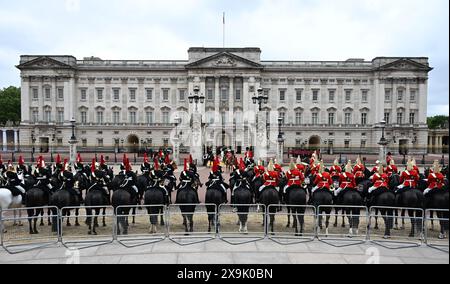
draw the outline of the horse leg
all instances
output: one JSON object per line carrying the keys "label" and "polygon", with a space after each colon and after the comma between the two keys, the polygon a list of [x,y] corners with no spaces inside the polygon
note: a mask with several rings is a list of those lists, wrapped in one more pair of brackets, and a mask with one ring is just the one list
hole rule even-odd
{"label": "horse leg", "polygon": [[[37,229],[37,218],[34,218],[33,230],[33,234],[39,234],[38,230]],[[42,215],[44,214],[44,210],[43,209],[39,209],[35,211],[36,215],[32,217],[38,217],[41,213]]]}
{"label": "horse leg", "polygon": [[92,209],[86,209],[86,215],[87,215],[86,219],[86,223],[88,226],[88,235],[91,235],[92,233]]}
{"label": "horse leg", "polygon": [[351,238],[353,237],[353,226],[354,228],[353,219],[353,213],[351,209],[346,209],[346,211],[343,210],[342,212],[344,213],[345,212],[347,216],[349,223],[349,233],[348,237]]}
{"label": "horse leg", "polygon": [[103,208],[102,216],[103,214],[103,218],[102,222],[103,220],[102,224],[104,228],[105,227],[107,226],[106,223],[106,207]]}
{"label": "horse leg", "polygon": [[345,211],[343,208],[341,211],[343,215],[342,216],[342,223],[341,227],[344,228],[346,228],[345,219],[345,213],[344,215]]}
{"label": "horse leg", "polygon": [[273,236],[274,234],[274,226],[275,216],[274,214],[270,216],[270,229]]}
{"label": "horse leg", "polygon": [[[42,226],[41,227],[45,225],[44,222],[44,220],[43,213],[40,219],[40,225],[38,226]],[[39,216],[40,215],[36,216],[39,217]]]}
{"label": "horse leg", "polygon": [[67,216],[67,225],[66,223],[67,227],[71,227],[70,218],[70,210],[67,210],[65,215]]}
{"label": "horse leg", "polygon": [[135,223],[136,211],[136,207],[133,207],[132,212],[132,217],[133,215],[132,220],[132,221],[133,226],[136,222]]}
{"label": "horse leg", "polygon": [[95,224],[93,228],[93,234],[96,235],[97,235],[96,228],[99,227],[98,224],[98,217],[100,214],[100,208],[97,208],[93,211],[95,212],[94,215],[95,213],[94,220],[94,224]]}
{"label": "horse leg", "polygon": [[[49,209],[47,210],[48,222],[48,226],[52,226],[52,221],[50,217],[51,215],[51,209]],[[42,211],[42,215],[44,215],[44,211]]]}
{"label": "horse leg", "polygon": [[210,214],[208,214],[208,233],[212,232],[211,231],[212,217],[212,215]]}
{"label": "horse leg", "polygon": [[399,230],[398,221],[398,216],[399,218],[398,211],[399,210],[394,210],[394,230]]}
{"label": "horse leg", "polygon": [[411,223],[411,230],[409,236],[411,238],[413,238],[415,236],[416,224],[415,214],[414,210],[408,210],[408,215],[410,219]]}
{"label": "horse leg", "polygon": [[189,235],[186,233],[188,233],[187,218],[187,216],[185,215],[183,215],[183,224],[185,228],[185,232],[186,234],[184,235]]}
{"label": "horse leg", "polygon": [[189,215],[190,228],[190,232],[193,233],[194,229],[193,231],[193,226],[194,222],[193,219],[193,215],[191,215],[193,214]]}
{"label": "horse leg", "polygon": [[[162,207],[159,211],[161,220],[160,222],[160,226],[165,226],[164,216],[164,212]],[[156,228],[156,225],[157,221],[156,221],[155,226]]]}
{"label": "horse leg", "polygon": [[403,209],[401,215],[402,219],[402,223],[401,230],[405,230],[405,221],[406,211],[407,210]]}
{"label": "horse leg", "polygon": [[290,228],[291,220],[290,222],[291,218],[291,209],[289,206],[287,209],[288,212],[287,215],[288,222],[286,227],[289,228]]}
{"label": "horse leg", "polygon": [[335,227],[339,226],[338,225],[338,217],[339,209],[335,208],[335,221],[333,225]]}
{"label": "horse leg", "polygon": [[375,225],[374,229],[377,230],[379,230],[378,218],[379,210],[380,209],[376,209],[375,212]]}
{"label": "horse leg", "polygon": [[326,221],[325,226],[326,224],[326,236],[330,235],[329,234],[329,226],[331,215],[331,209],[330,212],[327,212]]}
{"label": "horse leg", "polygon": [[[431,226],[431,229],[429,230],[434,231],[434,212],[432,211],[430,211]],[[438,214],[437,214],[438,216],[440,215]]]}
{"label": "horse leg", "polygon": [[304,230],[305,217],[304,214],[306,212],[301,212],[301,214],[299,218],[300,224],[300,236],[303,236]]}
{"label": "horse leg", "polygon": [[[34,215],[34,211],[36,210],[32,209],[28,209],[27,211],[28,215],[29,231],[30,235],[34,234],[34,229],[33,231],[32,222],[37,219],[35,219],[33,220]],[[6,233],[6,231],[4,231],[2,232]]]}
{"label": "horse leg", "polygon": [[75,226],[78,227],[80,226],[79,221],[79,210],[78,207],[75,211],[76,218],[75,219]]}

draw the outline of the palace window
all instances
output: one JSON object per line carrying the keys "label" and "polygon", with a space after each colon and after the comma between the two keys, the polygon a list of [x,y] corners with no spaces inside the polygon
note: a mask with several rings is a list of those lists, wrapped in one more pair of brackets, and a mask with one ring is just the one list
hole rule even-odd
{"label": "palace window", "polygon": [[101,147],[100,148],[104,147],[104,142],[102,141],[105,141],[101,138],[98,138],[97,141],[97,147]]}
{"label": "palace window", "polygon": [[362,101],[363,103],[367,103],[368,101],[368,90],[362,90]]}
{"label": "palace window", "polygon": [[334,125],[335,123],[335,113],[329,113],[328,116],[328,125]]}
{"label": "palace window", "polygon": [[37,88],[33,88],[32,91],[32,96],[33,100],[38,100],[39,96],[38,95],[38,90]]}
{"label": "palace window", "polygon": [[136,112],[134,111],[130,111],[130,124],[136,124],[137,120],[136,116]]}
{"label": "palace window", "polygon": [[82,146],[83,148],[87,148],[87,139],[82,139],[81,142],[82,142]]}
{"label": "palace window", "polygon": [[97,89],[97,99],[98,101],[102,101],[103,99],[103,89]]}
{"label": "palace window", "polygon": [[119,101],[120,99],[120,90],[118,89],[114,89],[113,92],[113,100],[115,101]]}
{"label": "palace window", "polygon": [[86,89],[82,89],[81,92],[81,101],[86,101],[87,99],[87,91]]}
{"label": "palace window", "polygon": [[402,125],[403,123],[403,114],[404,113],[400,112],[398,113],[397,114],[397,124]]}
{"label": "palace window", "polygon": [[168,102],[169,100],[169,89],[163,89],[163,102]]}
{"label": "palace window", "polygon": [[350,142],[352,141],[348,140],[345,140],[344,144],[345,142],[345,149],[350,149]]}
{"label": "palace window", "polygon": [[119,124],[120,122],[120,112],[118,111],[114,111],[113,114],[113,123],[115,124]]}
{"label": "palace window", "polygon": [[131,102],[135,102],[136,100],[136,90],[134,89],[130,89],[129,92],[130,96],[130,100]]}
{"label": "palace window", "polygon": [[366,144],[367,144],[366,140],[362,140],[361,143],[361,148],[364,149],[366,148]]}
{"label": "palace window", "polygon": [[313,112],[312,115],[312,124],[314,125],[318,125],[319,123],[318,117],[318,113],[317,112]]}
{"label": "palace window", "polygon": [[286,113],[285,112],[281,112],[280,111],[279,116],[282,120],[282,125],[284,125],[286,121]]}
{"label": "palace window", "polygon": [[367,125],[367,113],[362,113],[361,116],[361,125],[363,126]]}
{"label": "palace window", "polygon": [[153,121],[153,112],[149,111],[147,112],[146,113],[146,122],[147,124],[151,124],[155,123]]}
{"label": "palace window", "polygon": [[98,111],[97,114],[97,124],[101,125],[102,124],[104,123],[103,114],[104,114],[103,111]]}
{"label": "palace window", "polygon": [[59,110],[57,116],[57,122],[61,124],[62,123],[64,123],[64,112],[63,110]]}
{"label": "palace window", "polygon": [[169,118],[169,113],[168,111],[164,111],[163,113],[162,111],[162,123],[164,124],[168,124],[170,123]]}
{"label": "palace window", "polygon": [[296,120],[295,118],[296,125],[301,125],[302,123],[302,112],[296,112]]}
{"label": "palace window", "polygon": [[64,89],[62,88],[58,88],[57,90],[58,96],[58,100],[64,100]]}
{"label": "palace window", "polygon": [[385,102],[391,102],[392,96],[392,89],[385,89]]}
{"label": "palace window", "polygon": [[330,90],[329,93],[329,102],[332,103],[335,101],[335,90]]}
{"label": "palace window", "polygon": [[312,100],[313,102],[317,102],[319,99],[319,90],[313,90],[313,96]]}
{"label": "palace window", "polygon": [[236,89],[235,92],[235,97],[236,101],[241,101],[241,91],[240,89]]}
{"label": "palace window", "polygon": [[81,114],[81,123],[83,124],[87,124],[87,113],[86,111],[82,111]]}
{"label": "palace window", "polygon": [[185,101],[186,94],[186,90],[182,89],[180,89],[179,92],[179,101]]}
{"label": "palace window", "polygon": [[345,113],[345,119],[344,124],[347,125],[351,125],[352,123],[352,113]]}
{"label": "palace window", "polygon": [[387,123],[385,124],[390,124],[390,114],[391,116],[390,112],[385,112],[384,115],[384,121]]}
{"label": "palace window", "polygon": [[409,123],[411,124],[415,124],[415,113],[410,113],[409,119]]}
{"label": "palace window", "polygon": [[228,99],[228,90],[224,88],[225,89],[221,89],[221,100],[223,101],[227,101]]}
{"label": "palace window", "polygon": [[297,102],[301,102],[302,101],[302,97],[303,91],[301,90],[296,90],[296,100]]}
{"label": "palace window", "polygon": [[345,101],[348,103],[352,102],[351,101],[352,94],[352,90],[345,90]]}
{"label": "palace window", "polygon": [[286,100],[286,90],[280,90],[279,93],[280,97],[280,101],[283,102]]}
{"label": "palace window", "polygon": [[35,124],[36,123],[39,121],[39,114],[38,110],[33,110],[32,113],[32,120]]}
{"label": "palace window", "polygon": [[213,101],[214,99],[214,94],[212,89],[208,89],[207,92],[207,100],[209,101]]}
{"label": "palace window", "polygon": [[415,90],[411,90],[410,93],[410,100],[411,102],[415,102],[416,100],[417,95],[417,91]]}
{"label": "palace window", "polygon": [[403,101],[404,97],[404,91],[402,90],[398,90],[398,101],[401,102]]}

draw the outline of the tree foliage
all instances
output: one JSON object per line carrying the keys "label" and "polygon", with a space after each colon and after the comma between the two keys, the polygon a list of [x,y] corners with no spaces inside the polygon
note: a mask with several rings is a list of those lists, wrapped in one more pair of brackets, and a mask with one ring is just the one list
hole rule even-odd
{"label": "tree foliage", "polygon": [[13,86],[7,87],[9,88],[0,89],[0,124],[4,124],[8,121],[17,122],[21,122],[21,92],[19,88]]}
{"label": "tree foliage", "polygon": [[444,129],[449,127],[449,116],[439,115],[440,116],[429,117],[427,123],[428,121],[428,125],[429,129]]}

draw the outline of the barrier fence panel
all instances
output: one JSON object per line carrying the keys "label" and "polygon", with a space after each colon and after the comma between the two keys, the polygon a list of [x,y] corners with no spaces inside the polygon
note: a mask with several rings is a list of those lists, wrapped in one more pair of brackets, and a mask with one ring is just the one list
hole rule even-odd
{"label": "barrier fence panel", "polygon": [[[115,221],[115,216],[113,207],[109,206],[97,206],[95,207],[68,207],[60,209],[61,229],[61,241],[64,246],[69,249],[84,249],[112,243],[114,240],[116,226]],[[80,226],[67,226],[67,219],[61,215],[67,210],[71,210],[71,220],[73,220],[76,208],[79,210],[79,217]],[[89,229],[88,220],[91,224],[91,232]],[[96,211],[99,211],[99,215],[96,215]]]}
{"label": "barrier fence panel", "polygon": [[148,205],[144,206],[121,206],[116,208],[116,223],[119,227],[120,222],[130,215],[125,215],[120,212],[132,211],[133,208],[136,211],[134,224],[130,223],[129,225],[127,234],[117,234],[116,239],[119,243],[128,248],[142,246],[162,241],[167,238],[167,234],[166,217],[165,213],[167,209],[165,205]]}
{"label": "barrier fence panel", "polygon": [[[421,246],[423,241],[424,210],[416,208],[375,207],[370,208],[369,227],[369,239],[371,242],[390,249],[400,249]],[[396,223],[401,224],[405,223],[405,228],[396,228]],[[409,216],[409,212],[414,213],[413,216]],[[405,216],[401,215],[404,210]]]}
{"label": "barrier fence panel", "polygon": [[427,246],[440,250],[444,252],[449,252],[449,242],[448,238],[449,228],[449,210],[435,209],[427,209],[425,213],[425,242]]}
{"label": "barrier fence panel", "polygon": [[[317,238],[322,242],[337,247],[343,247],[365,243],[367,241],[368,229],[368,208],[364,206],[338,206],[332,205],[330,206],[319,206],[317,210]],[[326,225],[326,221],[329,217],[329,225],[327,229]]]}
{"label": "barrier fence panel", "polygon": [[[57,244],[59,241],[59,232],[60,228],[58,214],[58,209],[55,207],[47,207],[22,208],[1,210],[0,214],[1,224],[0,223],[1,240],[1,244],[8,253],[13,254],[24,252]],[[49,226],[47,221],[50,217],[51,222],[55,222],[53,226]],[[46,222],[41,226],[41,220]],[[34,230],[34,224],[36,221],[36,230]],[[27,217],[29,213],[31,217]],[[31,231],[30,228],[30,222],[31,224]]]}
{"label": "barrier fence panel", "polygon": [[[306,242],[314,241],[316,234],[316,208],[313,206],[291,206],[285,205],[281,206],[277,205],[270,205],[267,216],[267,223],[268,229],[267,234],[268,238],[277,243],[284,245],[291,245]],[[270,217],[274,215],[274,231],[270,232]],[[272,208],[281,209],[281,211],[272,214],[270,212]],[[297,222],[297,231],[295,228],[293,223]],[[302,228],[301,223],[303,223],[303,231]]]}
{"label": "barrier fence panel", "polygon": [[265,217],[265,205],[258,205],[250,204],[244,205],[226,205],[224,204],[219,206],[218,223],[218,235],[221,240],[232,245],[238,245],[265,239],[266,234],[265,233],[264,221]]}
{"label": "barrier fence panel", "polygon": [[[217,232],[217,206],[214,204],[174,204],[169,206],[167,213],[167,231],[170,240],[182,246],[195,244],[212,240],[216,238]],[[211,225],[209,222],[209,218],[211,218]],[[207,212],[209,207],[210,213]]]}

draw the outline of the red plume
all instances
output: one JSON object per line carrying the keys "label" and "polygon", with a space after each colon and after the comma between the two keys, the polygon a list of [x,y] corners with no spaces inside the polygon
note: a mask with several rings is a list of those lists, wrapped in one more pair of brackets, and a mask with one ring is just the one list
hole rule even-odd
{"label": "red plume", "polygon": [[219,165],[216,159],[213,164],[212,171],[214,173],[218,172],[219,168]]}
{"label": "red plume", "polygon": [[66,167],[68,163],[68,159],[64,159],[64,162],[62,170],[61,169],[62,172],[65,171]]}
{"label": "red plume", "polygon": [[105,165],[105,160],[103,155],[101,155],[101,162],[100,163],[102,166]]}
{"label": "red plume", "polygon": [[0,154],[0,164],[3,164],[2,156]]}
{"label": "red plume", "polygon": [[187,171],[188,169],[188,160],[186,159],[184,159],[184,171]]}
{"label": "red plume", "polygon": [[148,163],[149,161],[147,153],[144,153],[144,163]]}
{"label": "red plume", "polygon": [[75,162],[80,163],[82,163],[83,162],[81,156],[81,155],[79,152],[77,156],[77,161]]}
{"label": "red plume", "polygon": [[56,164],[61,164],[61,158],[59,154],[58,154],[56,158]]}
{"label": "red plume", "polygon": [[132,171],[132,168],[129,160],[127,157],[126,162],[126,171]]}
{"label": "red plume", "polygon": [[165,158],[165,162],[163,162],[167,165],[171,164],[170,163],[170,158],[168,154],[167,154]]}
{"label": "red plume", "polygon": [[245,164],[242,158],[241,157],[239,165],[239,169],[242,171],[245,171]]}
{"label": "red plume", "polygon": [[[19,165],[21,166],[25,164],[25,162],[22,156],[20,156],[19,159]],[[1,161],[1,157],[0,159]]]}
{"label": "red plume", "polygon": [[127,163],[127,157],[125,153],[123,156],[123,164],[126,165]]}
{"label": "red plume", "polygon": [[96,161],[94,158],[92,161],[91,168],[91,172],[94,173],[96,168],[95,167]]}
{"label": "red plume", "polygon": [[160,149],[159,156],[161,159],[164,155],[163,156],[163,151],[161,150]]}
{"label": "red plume", "polygon": [[155,159],[154,162],[154,168],[157,172],[158,171],[160,167],[159,164],[158,159]]}
{"label": "red plume", "polygon": [[191,154],[189,157],[189,164],[193,164],[193,158]]}

